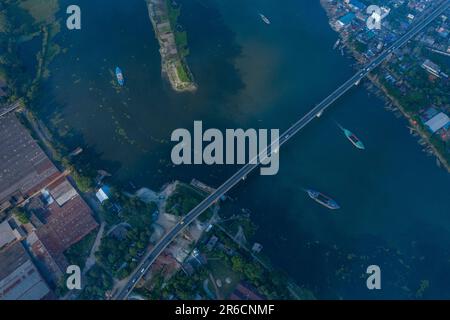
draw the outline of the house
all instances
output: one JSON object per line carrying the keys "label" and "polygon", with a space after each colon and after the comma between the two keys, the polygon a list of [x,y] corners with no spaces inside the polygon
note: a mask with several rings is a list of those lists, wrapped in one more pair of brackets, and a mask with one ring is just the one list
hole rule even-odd
{"label": "house", "polygon": [[213,247],[214,248],[218,241],[219,240],[217,236],[212,236],[209,240],[206,245],[206,247],[208,251],[212,251]]}
{"label": "house", "polygon": [[426,59],[422,65],[422,69],[423,68],[428,72],[433,75],[437,77],[440,77],[441,70],[439,66],[428,59],[427,60]]}
{"label": "house", "polygon": [[97,199],[103,204],[106,200],[109,200],[110,196],[110,189],[108,186],[104,186],[98,190],[96,194]]}

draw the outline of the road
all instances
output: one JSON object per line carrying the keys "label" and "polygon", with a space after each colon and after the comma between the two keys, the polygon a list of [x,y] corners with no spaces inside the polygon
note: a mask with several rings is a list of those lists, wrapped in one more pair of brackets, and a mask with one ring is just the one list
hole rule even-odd
{"label": "road", "polygon": [[[450,0],[444,0],[421,17],[416,22],[411,29],[398,39],[382,53],[347,81],[295,123],[279,137],[279,143],[280,146],[287,142],[314,119],[319,116],[331,105],[339,98],[356,85],[372,71],[384,61],[388,58],[391,53],[405,44],[422,30],[445,10],[450,3]],[[137,269],[131,276],[129,281],[126,286],[115,295],[113,299],[126,299],[128,295],[157,258],[170,243],[182,232],[184,228],[195,220],[205,211],[216,202],[232,188],[247,177],[246,176],[260,165],[249,163],[245,165],[215,191],[206,198],[196,207],[192,210],[160,240],[155,246],[144,258]],[[263,156],[271,153],[272,144],[267,149],[262,151],[258,156]]]}
{"label": "road", "polygon": [[23,101],[19,101],[21,100],[17,101],[12,104],[5,107],[1,109],[0,110],[0,117],[1,117],[15,110],[16,109],[23,107],[22,102]]}

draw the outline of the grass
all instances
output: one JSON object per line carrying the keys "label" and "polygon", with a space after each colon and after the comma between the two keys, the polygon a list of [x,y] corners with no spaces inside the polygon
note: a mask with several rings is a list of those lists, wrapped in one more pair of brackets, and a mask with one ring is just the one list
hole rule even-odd
{"label": "grass", "polygon": [[192,210],[199,203],[205,198],[189,185],[181,183],[177,185],[176,189],[172,195],[167,199],[166,206],[165,210],[170,214],[178,216],[182,216],[186,214]]}
{"label": "grass", "polygon": [[70,264],[78,265],[80,268],[84,268],[85,263],[90,253],[90,251],[95,241],[98,229],[95,229],[85,237],[81,240],[73,245],[64,252],[65,257],[66,257]]}
{"label": "grass", "polygon": [[180,15],[181,11],[182,10],[178,7],[179,8],[175,8],[172,4],[171,0],[166,0],[166,3],[168,11],[168,18],[170,23],[172,27],[172,29],[175,29],[177,24],[177,21]]}
{"label": "grass", "polygon": [[[228,298],[229,296],[234,290],[237,285],[241,280],[240,276],[233,271],[230,266],[222,260],[209,260],[208,266],[216,281],[220,279],[222,283],[222,287],[218,288],[218,289],[221,294],[223,298]],[[226,284],[225,280],[228,276],[231,280],[231,284]],[[214,285],[210,282],[210,288],[212,292],[215,292]]]}
{"label": "grass", "polygon": [[178,78],[183,82],[189,82],[190,80],[188,75],[185,69],[183,64],[182,63],[178,63],[176,68],[177,70]]}

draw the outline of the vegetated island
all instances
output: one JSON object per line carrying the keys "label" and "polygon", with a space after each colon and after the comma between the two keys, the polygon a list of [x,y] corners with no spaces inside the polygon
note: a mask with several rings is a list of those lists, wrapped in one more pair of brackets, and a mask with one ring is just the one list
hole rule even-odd
{"label": "vegetated island", "polygon": [[167,75],[169,81],[173,89],[178,92],[183,92],[187,91],[194,92],[198,87],[194,81],[193,76],[187,64],[185,59],[189,52],[187,45],[187,35],[185,31],[177,31],[177,21],[180,14],[180,8],[170,0],[146,0],[151,21],[160,46],[162,69],[163,74]]}

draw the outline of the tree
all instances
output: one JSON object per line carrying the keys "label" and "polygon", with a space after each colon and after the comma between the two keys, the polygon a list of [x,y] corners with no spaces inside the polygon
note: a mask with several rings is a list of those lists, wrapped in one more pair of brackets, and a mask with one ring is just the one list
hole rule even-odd
{"label": "tree", "polygon": [[12,210],[12,214],[18,219],[20,223],[25,224],[29,222],[29,216],[27,212],[22,208],[17,207]]}
{"label": "tree", "polygon": [[244,271],[245,267],[245,263],[241,257],[239,256],[234,256],[231,258],[232,266],[233,271],[241,273]]}
{"label": "tree", "polygon": [[244,273],[247,278],[251,281],[253,282],[257,281],[261,279],[263,275],[263,271],[262,267],[258,264],[254,263],[247,263],[244,269]]}

